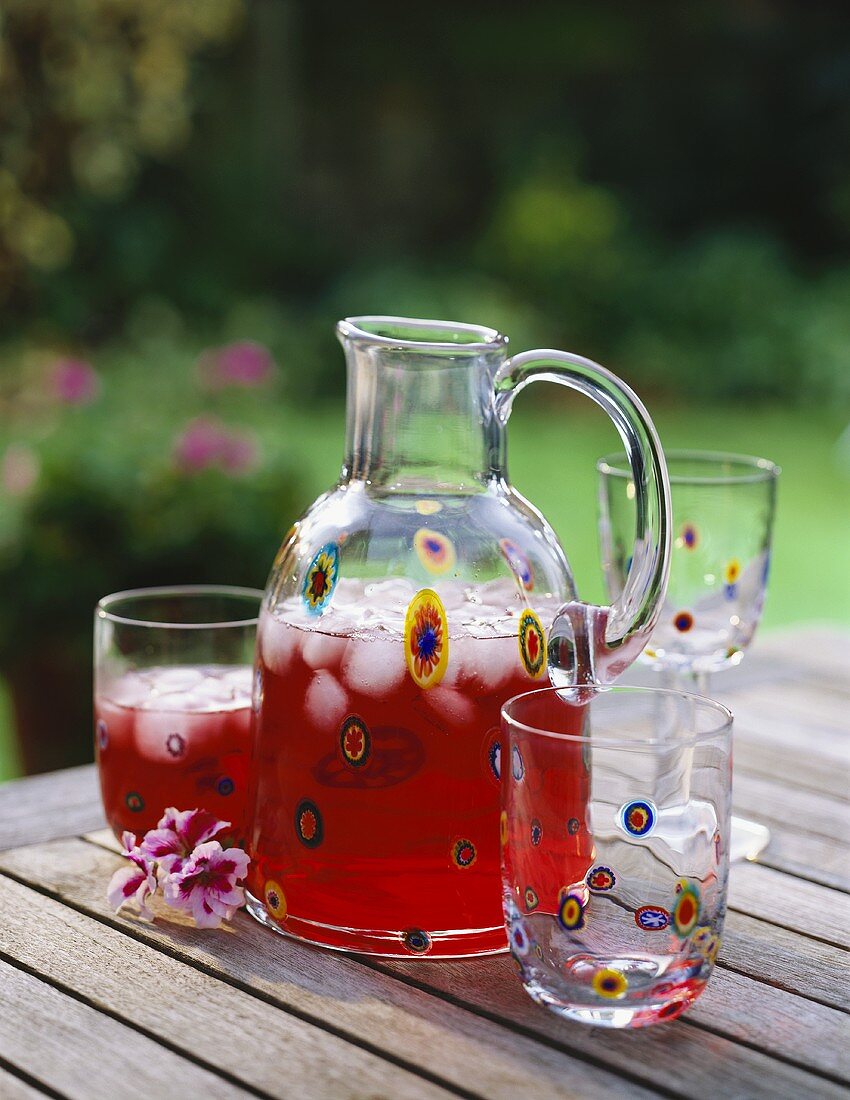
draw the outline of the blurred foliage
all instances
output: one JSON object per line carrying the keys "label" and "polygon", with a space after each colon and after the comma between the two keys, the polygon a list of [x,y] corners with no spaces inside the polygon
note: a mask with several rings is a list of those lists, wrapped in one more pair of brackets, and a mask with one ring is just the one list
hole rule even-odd
{"label": "blurred foliage", "polygon": [[7,0],[0,26],[0,272],[7,300],[0,336],[60,350],[87,351],[126,336],[163,303],[200,344],[232,332],[270,342],[300,394],[339,392],[343,384],[330,326],[337,315],[359,312],[440,314],[499,326],[521,345],[567,345],[607,361],[642,390],[699,398],[847,400],[850,392],[850,132],[850,23],[840,11],[780,3],[689,2],[649,12],[621,1],[606,6],[545,2],[517,9],[431,4],[427,16],[371,0],[360,8],[357,40],[334,4],[266,0]]}
{"label": "blurred foliage", "polygon": [[242,343],[210,351],[199,361],[154,337],[145,344],[113,350],[102,374],[83,361],[51,360],[31,353],[21,358],[19,370],[6,372],[0,385],[0,494],[0,582],[6,595],[0,609],[0,665],[6,666],[39,650],[48,628],[50,638],[82,638],[88,647],[91,612],[98,598],[108,591],[149,584],[223,582],[262,587],[281,535],[302,503],[293,484],[292,467],[273,412],[281,374],[261,345]]}
{"label": "blurred foliage", "polygon": [[[29,272],[50,272],[67,266],[72,259],[80,215],[91,209],[90,200],[118,200],[129,192],[145,157],[166,158],[186,143],[192,103],[188,86],[190,62],[199,51],[232,35],[242,6],[238,0],[5,0],[0,17],[0,296],[26,291]],[[80,210],[76,219],[64,209],[75,196]]]}

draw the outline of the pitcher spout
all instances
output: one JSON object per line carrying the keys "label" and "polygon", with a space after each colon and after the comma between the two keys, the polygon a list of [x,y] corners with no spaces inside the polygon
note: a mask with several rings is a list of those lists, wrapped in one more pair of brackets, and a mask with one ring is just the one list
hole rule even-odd
{"label": "pitcher spout", "polygon": [[426,485],[430,491],[470,492],[480,490],[491,472],[493,447],[498,453],[501,430],[494,413],[493,378],[506,356],[508,339],[494,329],[463,323],[379,316],[350,317],[337,324],[337,335],[345,351],[347,366],[347,429],[342,481],[364,481],[379,490],[416,492]]}

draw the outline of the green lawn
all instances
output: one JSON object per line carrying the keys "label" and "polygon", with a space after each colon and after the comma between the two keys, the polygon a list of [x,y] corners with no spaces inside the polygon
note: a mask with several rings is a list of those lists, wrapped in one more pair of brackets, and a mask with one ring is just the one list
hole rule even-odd
{"label": "green lawn", "polygon": [[[769,597],[763,622],[767,628],[814,620],[850,623],[850,456],[840,465],[836,443],[846,424],[838,417],[816,413],[810,410],[682,409],[652,407],[664,446],[728,450],[759,454],[782,465]],[[511,479],[550,519],[568,552],[583,599],[603,600],[596,539],[595,460],[601,454],[616,449],[619,440],[605,415],[586,402],[565,398],[555,391],[544,409],[531,398],[520,398],[511,422]],[[310,418],[283,409],[280,414],[281,430],[303,474],[305,505],[336,479],[343,448],[344,415],[340,406]],[[18,773],[7,700],[0,687],[0,779]],[[282,532],[290,521],[283,517]]]}

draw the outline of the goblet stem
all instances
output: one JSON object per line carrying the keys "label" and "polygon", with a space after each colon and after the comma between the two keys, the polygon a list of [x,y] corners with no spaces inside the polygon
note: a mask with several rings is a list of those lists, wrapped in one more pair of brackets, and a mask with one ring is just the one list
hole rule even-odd
{"label": "goblet stem", "polygon": [[[754,860],[766,849],[770,840],[770,832],[766,827],[755,822],[732,815],[730,834],[730,862],[735,862],[743,859]],[[710,699],[710,672],[690,668],[663,668],[662,679],[665,687],[681,691],[690,692]]]}
{"label": "goblet stem", "polygon": [[701,671],[689,668],[664,667],[661,671],[661,676],[664,687],[678,691],[688,692],[709,697],[710,674],[706,671]]}

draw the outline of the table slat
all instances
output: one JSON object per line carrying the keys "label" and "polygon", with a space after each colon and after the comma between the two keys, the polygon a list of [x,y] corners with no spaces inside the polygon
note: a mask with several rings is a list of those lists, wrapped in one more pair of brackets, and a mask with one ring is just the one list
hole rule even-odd
{"label": "table slat", "polygon": [[[320,1009],[328,1020],[362,1028],[376,1028],[376,1019],[361,1012],[366,993],[388,1000],[384,1026],[405,1029],[405,1009],[416,1011],[417,1021],[402,1038],[406,1047],[413,1041],[432,1049],[441,1063],[450,1060],[456,1028],[477,1019],[480,1026],[491,1023],[490,1056],[513,1036],[503,1021],[569,1052],[598,1060],[606,1070],[627,1073],[649,1087],[676,1092],[681,1089],[682,1065],[688,1065],[688,1079],[697,1094],[710,1094],[717,1082],[718,1067],[747,1086],[746,1096],[767,1096],[834,1095],[830,1082],[695,1026],[659,1025],[648,1032],[598,1033],[577,1024],[566,1024],[531,1003],[516,980],[510,960],[505,957],[412,965],[423,989],[451,998],[442,1002],[407,988],[413,1007],[398,998],[405,988],[400,982],[386,982],[386,975],[406,973],[405,964],[364,964],[271,935],[246,917],[237,918],[238,937],[218,940],[212,954],[209,935],[181,925],[150,926],[111,915],[98,890],[118,861],[109,851],[77,841],[66,840],[0,855],[0,868],[22,873],[74,904],[94,910],[149,942],[179,950],[177,957],[250,982],[252,987],[272,996],[276,1003],[292,1003],[292,997],[303,998],[307,989],[321,991]],[[346,1001],[346,990],[361,990],[356,1006]],[[590,1080],[599,1082],[602,1069],[586,1066]],[[467,1081],[481,1079],[468,1063],[463,1073]],[[390,1038],[382,1030],[379,1041],[391,1051]],[[423,1017],[435,1022],[433,1029],[423,1033]],[[78,856],[70,853],[75,844],[87,851]],[[107,832],[102,839],[111,848],[115,840]],[[526,1062],[526,1081],[531,1073],[531,1060]],[[478,1015],[462,1011],[455,1000]],[[578,1087],[570,1073],[568,1087]]]}
{"label": "table slat", "polygon": [[[564,1022],[542,1009],[532,1015],[528,1012],[527,997],[515,977],[510,959],[501,957],[446,963],[436,967],[421,963],[376,962],[381,969],[435,990],[482,1013],[494,1015],[559,1041],[579,1030],[575,1039],[613,1058],[616,1052],[642,1066],[648,1060],[647,1072],[681,1096],[728,1096],[758,1098],[846,1097],[846,1087],[726,1037],[688,1022],[687,1016],[671,1024],[659,1024],[643,1032],[597,1032]],[[752,1008],[757,998],[749,997],[746,1003]],[[798,1001],[802,1011],[808,1006],[806,1002]]]}
{"label": "table slat", "polygon": [[26,1073],[73,1100],[110,1100],[130,1094],[155,1097],[159,1100],[181,1100],[194,1095],[216,1100],[233,1100],[246,1097],[245,1091],[170,1051],[121,1022],[67,996],[45,982],[0,960],[0,988],[3,992],[3,1010],[0,1014],[0,1057],[22,1069]]}
{"label": "table slat", "polygon": [[[493,1097],[515,1097],[524,1087],[548,1096],[616,1097],[648,1095],[601,1064],[596,1066],[489,1022],[408,987],[351,959],[272,934],[243,913],[236,916],[231,929],[220,934],[200,931],[169,909],[153,926],[111,911],[105,901],[105,884],[120,861],[111,851],[83,841],[68,839],[0,854],[0,869],[44,889],[101,921],[105,939],[112,930],[130,943],[129,935],[172,956],[162,962],[171,973],[183,962],[261,996],[264,1000],[317,1020],[358,1042],[366,1041],[390,1055],[461,1088]],[[195,972],[183,966],[180,979]],[[261,1008],[271,1014],[276,1011],[264,1004]]]}
{"label": "table slat", "polygon": [[850,948],[850,897],[845,893],[802,880],[756,863],[739,863],[733,867],[729,887],[729,906],[735,909],[787,929],[800,932],[843,948]]}
{"label": "table slat", "polygon": [[850,733],[841,736],[839,745],[818,737],[815,731],[804,729],[797,723],[766,722],[758,727],[736,710],[734,732],[734,759],[736,774],[742,770],[795,787],[844,799],[850,790]]}
{"label": "table slat", "polygon": [[849,961],[843,950],[730,909],[726,916],[722,946],[718,964],[757,979],[767,980],[778,987],[850,1012],[850,983],[840,979],[841,972],[846,971]]}
{"label": "table slat", "polygon": [[830,1076],[843,1083],[850,1083],[850,1021],[846,1013],[818,1003],[807,1001],[783,989],[773,987],[764,980],[756,980],[718,967],[700,997],[688,1012],[688,1023],[698,1024],[727,1037],[752,1043],[763,1051]]}
{"label": "table slat", "polygon": [[770,842],[766,850],[757,858],[760,864],[800,878],[807,879],[817,884],[850,893],[850,855],[846,846],[825,838],[787,830],[771,821],[770,826]]}
{"label": "table slat", "polygon": [[50,1094],[28,1083],[0,1066],[0,1096],[5,1100],[44,1100],[45,1096]]}
{"label": "table slat", "polygon": [[0,784],[0,850],[64,836],[74,836],[101,828],[105,825],[96,771],[92,764]]}
{"label": "table slat", "polygon": [[[282,1063],[294,1078],[309,1083],[310,1095],[341,1097],[375,1094],[390,1085],[394,1096],[410,1099],[451,1095],[402,1068],[388,1065],[382,1058],[194,969],[176,968],[174,962],[162,953],[9,879],[0,877],[0,951],[49,981],[114,1014],[203,1063],[214,1072],[225,1071],[242,1082],[273,1096],[283,1093]],[[234,939],[233,929],[226,929],[216,937]],[[222,1042],[222,1027],[235,1039]]]}
{"label": "table slat", "polygon": [[768,825],[773,823],[788,830],[808,835],[821,836],[845,846],[850,840],[850,805],[845,801],[822,794],[816,794],[803,788],[795,788],[790,782],[780,782],[736,771],[733,782],[733,806],[736,812],[749,815]]}

